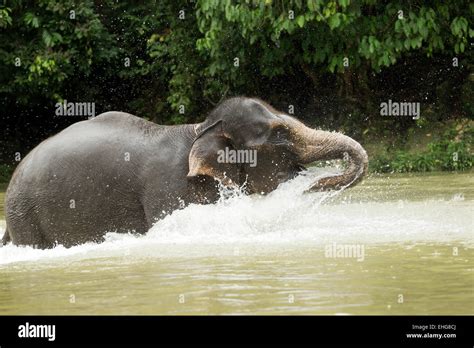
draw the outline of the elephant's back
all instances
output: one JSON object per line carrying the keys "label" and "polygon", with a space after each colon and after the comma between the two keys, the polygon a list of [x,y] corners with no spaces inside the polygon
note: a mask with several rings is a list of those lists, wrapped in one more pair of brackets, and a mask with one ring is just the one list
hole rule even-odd
{"label": "elephant's back", "polygon": [[[88,170],[90,166],[95,167],[99,166],[104,170],[108,163],[105,159],[110,159],[116,156],[115,160],[119,159],[121,154],[127,150],[131,151],[142,145],[143,139],[139,142],[139,136],[136,129],[132,129],[134,116],[122,113],[108,113],[102,120],[100,115],[96,121],[95,119],[78,122],[68,127],[57,134],[45,140],[38,145],[22,160],[14,174],[13,179],[19,179],[36,181],[46,176],[56,176],[64,171],[77,173]],[[116,122],[111,122],[113,117]]]}
{"label": "elephant's back", "polygon": [[[137,126],[139,118],[124,113],[107,113],[94,119],[76,123],[42,142],[23,159],[15,171],[6,193],[6,206],[7,224],[15,230],[15,225],[23,229],[26,224],[41,225],[42,230],[48,230],[47,240],[61,242],[64,235],[63,230],[70,229],[70,225],[80,225],[90,233],[100,235],[106,230],[113,230],[115,226],[142,226],[144,218],[140,198],[143,188],[140,174],[143,152],[146,147],[146,137],[143,137],[143,129]],[[99,227],[101,221],[110,223]],[[129,222],[123,220],[128,214]],[[94,239],[89,235],[86,240]]]}
{"label": "elephant's back", "polygon": [[[152,128],[155,132],[159,132],[160,127],[138,117],[126,113],[113,111],[101,114],[92,119],[78,122],[71,125],[55,135],[45,140],[37,146],[24,158],[19,167],[26,171],[36,173],[49,167],[65,167],[66,164],[73,167],[77,165],[79,170],[86,162],[97,163],[103,166],[107,163],[99,162],[102,156],[111,157],[113,153],[122,154],[128,150],[132,151],[145,146],[148,137],[143,135],[150,134]],[[78,159],[81,163],[75,163]]]}

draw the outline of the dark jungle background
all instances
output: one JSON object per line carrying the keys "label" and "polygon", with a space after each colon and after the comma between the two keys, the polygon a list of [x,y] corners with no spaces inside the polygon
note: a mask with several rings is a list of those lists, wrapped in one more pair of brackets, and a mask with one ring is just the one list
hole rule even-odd
{"label": "dark jungle background", "polygon": [[[224,98],[236,95],[257,96],[285,112],[294,106],[294,115],[314,127],[341,131],[361,142],[368,149],[371,172],[398,172],[471,169],[474,162],[472,151],[474,103],[473,45],[474,29],[472,25],[474,3],[468,0],[450,1],[302,0],[229,1],[204,0],[120,1],[19,0],[0,2],[0,128],[0,181],[7,182],[17,162],[16,153],[22,157],[42,140],[82,118],[78,117],[60,117],[55,115],[55,104],[64,100],[75,102],[95,102],[96,114],[112,110],[125,111],[161,124],[202,122],[209,110]],[[380,116],[380,104],[389,100],[400,102],[420,102],[421,118]]]}

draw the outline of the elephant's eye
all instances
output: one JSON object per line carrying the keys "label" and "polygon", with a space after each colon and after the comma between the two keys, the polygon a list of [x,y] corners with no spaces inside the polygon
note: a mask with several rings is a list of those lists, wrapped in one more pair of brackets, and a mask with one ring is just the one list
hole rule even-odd
{"label": "elephant's eye", "polygon": [[271,136],[269,140],[269,142],[275,145],[284,145],[288,143],[288,130],[286,127],[282,126],[274,129]]}

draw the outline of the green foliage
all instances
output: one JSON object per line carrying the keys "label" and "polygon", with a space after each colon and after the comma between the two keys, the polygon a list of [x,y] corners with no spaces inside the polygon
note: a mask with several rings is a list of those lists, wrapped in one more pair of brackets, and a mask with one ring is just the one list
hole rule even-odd
{"label": "green foliage", "polygon": [[438,170],[468,170],[472,168],[474,164],[474,156],[472,146],[474,138],[474,128],[471,123],[464,127],[458,126],[447,130],[439,140],[429,143],[427,151],[418,153],[409,153],[405,151],[398,151],[392,156],[382,155],[370,159],[370,168],[372,172],[388,173],[399,172],[397,173],[412,172],[424,172]]}
{"label": "green foliage", "polygon": [[[23,104],[40,96],[56,101],[64,98],[64,86],[85,78],[95,79],[93,74],[98,72],[106,79],[120,78],[139,94],[136,99],[152,97],[156,108],[145,108],[153,114],[165,109],[173,111],[171,122],[185,121],[201,107],[202,101],[216,103],[230,91],[236,93],[252,91],[255,74],[270,78],[296,72],[300,67],[314,76],[321,72],[342,74],[348,69],[352,71],[368,66],[374,71],[396,64],[400,59],[413,53],[430,56],[436,53],[461,54],[468,48],[468,40],[473,38],[472,17],[473,5],[466,1],[427,3],[421,0],[408,3],[404,1],[298,0],[281,1],[231,0],[198,0],[196,4],[185,1],[151,1],[144,4],[130,4],[108,0],[95,4],[92,0],[74,1],[39,0],[35,1],[11,1],[0,7],[0,27],[8,38],[0,43],[0,72],[5,81],[0,86],[0,93],[15,94]],[[128,56],[132,62],[129,69],[123,69],[123,59]],[[183,104],[187,114],[176,114]],[[144,83],[155,91],[142,91]],[[134,105],[147,105],[144,99],[140,104],[135,101]],[[178,18],[181,10],[185,18]]]}
{"label": "green foliage", "polygon": [[4,164],[0,164],[0,184],[9,182],[14,170],[14,168],[15,167]]}
{"label": "green foliage", "polygon": [[[12,2],[11,7],[0,8],[0,25],[8,39],[2,40],[0,46],[1,77],[9,83],[0,83],[0,93],[7,93],[16,95],[19,101],[25,104],[35,97],[41,96],[55,100],[59,100],[63,85],[69,77],[75,74],[82,74],[86,76],[92,73],[93,63],[99,62],[106,63],[118,53],[112,45],[113,39],[100,20],[99,16],[94,9],[93,1],[83,1],[78,3],[74,1],[51,1],[41,0],[36,2]],[[75,12],[75,20],[70,19],[72,8]],[[110,48],[104,51],[104,47]]]}
{"label": "green foliage", "polygon": [[[168,93],[166,100],[174,112],[171,118],[171,123],[182,123],[188,121],[186,115],[192,112],[197,112],[199,104],[193,97],[196,90],[200,90],[199,78],[200,74],[199,69],[200,65],[203,64],[195,49],[195,41],[189,38],[195,38],[198,34],[197,28],[195,22],[193,10],[189,5],[182,7],[177,5],[169,8],[167,12],[169,28],[165,28],[159,33],[153,33],[147,42],[147,53],[152,57],[156,67],[160,74],[168,77],[167,89]],[[182,10],[183,20],[178,16]],[[179,113],[181,107],[183,112]]]}
{"label": "green foliage", "polygon": [[[116,109],[130,112],[159,123],[171,124],[201,121],[206,112],[225,97],[239,94],[259,96],[272,102],[281,100],[282,93],[290,96],[309,108],[306,121],[314,125],[343,130],[357,136],[367,133],[402,132],[408,128],[406,120],[393,128],[371,121],[380,117],[373,106],[380,104],[378,91],[385,83],[383,79],[372,82],[387,72],[411,64],[415,65],[420,82],[425,78],[424,67],[427,59],[446,60],[450,70],[453,57],[460,59],[455,81],[428,81],[443,110],[434,114],[433,119],[423,118],[417,123],[437,121],[446,114],[473,115],[472,87],[472,51],[468,49],[474,33],[472,16],[474,5],[466,0],[452,1],[302,0],[201,0],[191,1],[152,0],[148,2],[51,0],[11,0],[0,4],[0,107],[8,111],[8,122],[0,121],[0,126],[9,131],[4,141],[15,145],[15,151],[27,152],[33,145],[72,121],[52,119],[54,103],[63,99],[96,102],[98,112]],[[467,141],[434,144],[423,159],[402,153],[372,161],[371,165],[381,170],[398,171],[469,168],[471,160],[467,151]],[[313,111],[310,102],[326,92],[324,109],[334,109],[328,120]],[[19,135],[27,130],[36,136],[30,140],[27,136],[25,149],[17,149]],[[10,147],[0,146],[0,160],[11,159]],[[458,151],[460,160],[454,164],[448,157]],[[459,108],[452,107],[453,94],[460,100]],[[460,88],[454,91],[452,87],[458,81]],[[343,113],[335,107],[345,104]]]}
{"label": "green foliage", "polygon": [[423,1],[416,1],[408,6],[405,1],[395,1],[385,2],[368,0],[364,1],[336,0],[327,1],[313,0],[304,1],[292,0],[284,2],[274,1],[229,1],[199,0],[196,13],[198,26],[204,37],[197,40],[197,49],[211,59],[205,74],[238,84],[240,80],[232,66],[232,58],[239,57],[246,64],[256,61],[261,73],[267,76],[283,75],[294,65],[307,64],[314,69],[341,73],[348,67],[344,65],[344,58],[348,57],[350,68],[355,69],[364,64],[369,64],[376,71],[394,64],[402,57],[416,50],[423,54],[430,56],[437,52],[463,53],[473,32],[466,17],[471,9],[469,3],[460,1],[455,3],[437,2],[429,4]]}

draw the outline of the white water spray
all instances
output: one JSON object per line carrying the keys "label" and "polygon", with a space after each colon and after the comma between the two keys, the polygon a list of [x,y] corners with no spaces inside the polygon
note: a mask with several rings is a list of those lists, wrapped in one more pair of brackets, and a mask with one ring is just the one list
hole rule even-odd
{"label": "white water spray", "polygon": [[461,241],[472,245],[472,204],[463,200],[411,201],[375,200],[385,192],[373,192],[374,199],[367,201],[358,200],[354,190],[304,194],[305,190],[314,182],[316,176],[324,173],[322,169],[312,167],[306,175],[301,175],[290,181],[282,184],[276,190],[265,196],[256,195],[245,196],[242,188],[226,190],[216,204],[202,205],[192,204],[186,208],[175,211],[158,222],[143,237],[109,232],[102,244],[88,243],[67,249],[61,246],[48,250],[44,250],[8,245],[0,248],[0,265],[6,266],[19,261],[45,261],[58,262],[65,259],[71,260],[107,257],[123,257],[127,260],[131,258],[144,257],[158,258],[170,256],[187,257],[191,255],[204,255],[215,252],[222,248],[231,248],[246,245],[258,246],[263,250],[269,247],[283,247],[290,245],[299,245],[341,243],[373,244],[378,243],[401,243]]}

